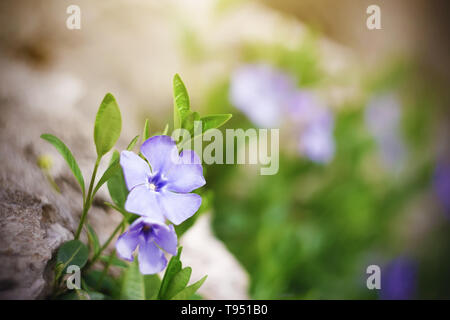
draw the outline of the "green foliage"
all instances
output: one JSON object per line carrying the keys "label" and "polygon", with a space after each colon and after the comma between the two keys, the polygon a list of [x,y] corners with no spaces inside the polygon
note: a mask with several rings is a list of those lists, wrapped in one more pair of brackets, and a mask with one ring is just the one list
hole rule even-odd
{"label": "green foliage", "polygon": [[180,260],[181,253],[182,251],[182,247],[179,247],[177,255],[172,257],[166,269],[163,279],[161,283],[161,287],[159,291],[158,298],[165,300],[172,299],[181,300],[186,299],[190,299],[201,286],[206,279],[206,276],[200,280],[190,286],[187,285],[190,279],[191,273],[192,271],[190,267],[182,268],[182,264]]}
{"label": "green foliage", "polygon": [[94,189],[93,194],[94,195],[95,195],[102,185],[108,181],[113,177],[118,175],[121,170],[121,169],[118,158],[115,159],[115,160],[111,162],[108,168],[107,168],[102,176]]}
{"label": "green foliage", "polygon": [[145,121],[142,137],[143,135],[143,141],[145,142],[150,136],[149,120],[147,118]]}
{"label": "green foliage", "polygon": [[231,114],[216,114],[214,115],[206,116],[201,118],[202,124],[203,133],[204,133],[210,129],[218,128],[225,124],[232,116]]}
{"label": "green foliage", "polygon": [[97,235],[95,231],[90,224],[86,224],[86,229],[89,243],[90,247],[91,248],[94,255],[98,252],[101,246]]}
{"label": "green foliage", "polygon": [[139,135],[138,135],[134,137],[129,144],[126,149],[126,150],[131,151],[133,149],[137,142],[139,138]]}
{"label": "green foliage", "polygon": [[128,195],[128,190],[126,186],[122,170],[120,166],[119,161],[120,154],[115,150],[111,158],[110,165],[116,164],[118,166],[118,170],[115,170],[111,176],[107,181],[107,186],[111,197],[116,206],[123,210],[126,199]]}
{"label": "green foliage", "polygon": [[161,284],[161,280],[158,275],[154,274],[152,275],[144,275],[144,279],[145,291],[146,300],[153,300],[157,299]]}
{"label": "green foliage", "polygon": [[62,263],[62,271],[65,272],[68,266],[72,265],[76,265],[82,268],[86,263],[88,259],[88,254],[89,250],[81,241],[77,240],[73,240],[66,242],[58,248],[57,259],[57,263]]}
{"label": "green foliage", "polygon": [[122,124],[120,111],[116,99],[109,93],[105,95],[105,96],[100,106],[96,116],[94,131],[94,139],[98,156],[101,157],[113,148],[120,135]]}
{"label": "green foliage", "polygon": [[174,275],[170,280],[168,285],[167,288],[164,293],[161,297],[163,299],[170,299],[186,287],[190,278],[192,270],[190,267],[186,267],[174,274]]}
{"label": "green foliage", "polygon": [[71,152],[68,148],[61,140],[54,136],[50,134],[41,134],[41,138],[51,143],[64,158],[79,184],[82,190],[84,196],[85,192],[85,188],[84,179],[80,169],[74,157]]}
{"label": "green foliage", "polygon": [[174,107],[174,128],[176,129],[181,127],[184,122],[185,118],[191,113],[190,108],[190,103],[188,94],[185,86],[180,76],[177,73],[174,77],[173,82]]}
{"label": "green foliage", "polygon": [[206,280],[207,276],[204,276],[203,278],[191,285],[186,287],[182,290],[177,293],[177,294],[170,299],[174,300],[186,300],[193,299],[195,298],[195,294],[197,291],[203,284]]}
{"label": "green foliage", "polygon": [[121,289],[120,294],[120,299],[129,300],[145,300],[145,288],[143,275],[140,273],[138,263],[136,258],[133,263],[130,264],[129,268],[126,269],[123,274]]}
{"label": "green foliage", "polygon": [[89,290],[88,291],[92,298],[91,292],[95,291],[99,291],[103,294],[103,298],[112,297],[120,289],[118,281],[114,278],[108,274],[104,274],[102,270],[92,270],[82,276],[86,286]]}

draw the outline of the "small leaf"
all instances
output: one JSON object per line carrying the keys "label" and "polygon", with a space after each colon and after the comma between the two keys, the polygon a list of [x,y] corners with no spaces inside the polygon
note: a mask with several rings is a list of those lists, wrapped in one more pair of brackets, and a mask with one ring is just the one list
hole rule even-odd
{"label": "small leaf", "polygon": [[127,147],[127,149],[125,150],[131,151],[133,149],[137,142],[139,137],[139,135],[135,136],[137,137],[134,137]]}
{"label": "small leaf", "polygon": [[166,291],[173,276],[179,272],[182,268],[182,264],[180,260],[180,256],[182,251],[182,247],[179,247],[177,255],[172,257],[169,262],[164,275],[158,297],[161,299],[161,297],[165,296],[166,292]]}
{"label": "small leaf", "polygon": [[99,250],[101,246],[97,235],[95,231],[90,224],[86,224],[87,233],[89,242],[91,245],[93,249],[93,254],[95,255]]}
{"label": "small leaf", "polygon": [[129,268],[125,270],[122,281],[122,285],[120,295],[120,299],[131,300],[144,300],[145,298],[144,278],[143,277],[139,270],[137,259],[135,259],[133,263],[130,264]]}
{"label": "small leaf", "polygon": [[104,98],[101,104],[97,113],[94,130],[94,139],[97,151],[98,156],[101,157],[109,151],[114,146],[120,135],[122,123],[121,122],[121,116],[119,108],[117,103],[114,97],[109,93],[107,93]]}
{"label": "small leaf", "polygon": [[165,292],[164,296],[160,297],[163,299],[170,299],[180,292],[181,291],[186,287],[189,281],[191,275],[192,269],[189,267],[185,267],[173,276]]}
{"label": "small leaf", "polygon": [[150,136],[149,121],[147,118],[145,121],[143,133],[143,139],[144,143]]}
{"label": "small leaf", "polygon": [[150,275],[144,275],[145,292],[146,300],[154,300],[157,298],[160,288],[161,284],[161,280],[158,275],[154,274]]}
{"label": "small leaf", "polygon": [[202,132],[204,133],[208,130],[215,128],[218,128],[227,122],[232,116],[232,114],[214,114],[216,115],[211,115],[203,117],[200,119],[202,122]]}
{"label": "small leaf", "polygon": [[83,193],[84,198],[85,190],[84,179],[80,169],[76,161],[71,152],[67,147],[61,140],[54,136],[50,134],[41,134],[41,138],[51,143],[63,157],[65,159],[69,166],[76,179],[80,185]]}
{"label": "small leaf", "polygon": [[78,240],[73,240],[66,242],[58,249],[57,258],[57,263],[63,263],[63,267],[62,269],[64,273],[69,265],[77,265],[81,269],[86,263],[88,259],[88,250],[87,246]]}
{"label": "small leaf", "polygon": [[172,300],[185,300],[192,299],[192,298],[198,289],[202,286],[205,281],[207,277],[208,276],[204,276],[203,278],[191,285],[187,287],[181,291],[172,298]]}
{"label": "small leaf", "polygon": [[[123,209],[126,199],[128,195],[128,190],[126,186],[123,174],[119,164],[119,169],[115,171],[113,175],[108,179],[107,184],[110,195],[113,201],[119,208]],[[120,155],[119,155],[118,151],[114,151],[111,160],[111,164],[115,162],[119,163],[119,159]]]}
{"label": "small leaf", "polygon": [[189,114],[190,108],[190,103],[188,94],[185,86],[179,75],[175,74],[173,81],[174,106],[174,129],[180,128],[186,115]]}

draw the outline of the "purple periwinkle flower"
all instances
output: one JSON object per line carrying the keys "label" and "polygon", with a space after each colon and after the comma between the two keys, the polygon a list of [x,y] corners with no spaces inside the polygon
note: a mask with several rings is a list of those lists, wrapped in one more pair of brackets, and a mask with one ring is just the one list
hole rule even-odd
{"label": "purple periwinkle flower", "polygon": [[148,163],[143,159],[131,151],[121,151],[120,162],[123,169],[124,177],[129,193],[125,205],[127,211],[149,218],[152,222],[164,223],[166,218],[173,223],[178,225],[193,215],[199,208],[201,204],[201,196],[190,192],[204,185],[203,169],[199,159],[195,152],[191,150],[186,150],[178,154],[178,150],[174,140],[169,136],[162,135],[152,137],[145,141],[140,148],[142,155],[147,159]]}
{"label": "purple periwinkle flower", "polygon": [[286,103],[294,87],[294,81],[290,76],[268,65],[262,64],[249,64],[236,69],[231,78],[230,95],[230,100],[233,105],[239,109],[255,124],[260,127],[267,128],[273,128],[279,126],[286,107]]}
{"label": "purple periwinkle flower", "polygon": [[334,117],[332,112],[321,104],[315,95],[307,91],[296,91],[291,96],[288,110],[292,120],[300,128],[299,149],[300,153],[306,155],[311,161],[324,164],[329,162],[333,159],[335,151],[335,142],[333,134],[334,126]]}
{"label": "purple periwinkle flower", "polygon": [[386,300],[405,300],[414,298],[416,287],[416,265],[412,259],[404,257],[398,257],[389,263],[387,266],[382,269],[381,276],[381,285],[380,298]]}
{"label": "purple periwinkle flower", "polygon": [[133,252],[139,247],[138,259],[140,272],[143,274],[153,274],[161,271],[166,267],[167,261],[161,248],[170,254],[175,255],[177,250],[177,236],[172,225],[157,223],[146,217],[141,217],[134,221],[128,230],[119,237],[116,243],[116,247],[117,253],[121,258],[129,261],[133,261]]}
{"label": "purple periwinkle flower", "polygon": [[311,161],[324,164],[329,162],[333,159],[335,150],[335,144],[333,134],[333,119],[330,117],[329,121],[319,121],[308,126],[305,129],[301,134],[299,142],[299,146],[300,152],[305,154]]}

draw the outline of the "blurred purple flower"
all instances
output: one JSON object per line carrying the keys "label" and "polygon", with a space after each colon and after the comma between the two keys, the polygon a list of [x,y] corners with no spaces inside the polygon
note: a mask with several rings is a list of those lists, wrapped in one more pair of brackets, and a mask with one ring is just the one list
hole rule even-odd
{"label": "blurred purple flower", "polygon": [[203,170],[199,159],[195,152],[190,150],[184,151],[178,155],[178,150],[174,141],[170,136],[161,135],[149,138],[141,146],[141,152],[149,164],[135,153],[128,151],[121,151],[120,163],[123,169],[124,176],[127,187],[130,192],[125,203],[125,209],[130,212],[147,217],[153,222],[164,223],[165,218],[177,225],[189,218],[198,210],[201,204],[201,196],[190,192],[204,185]]}
{"label": "blurred purple flower", "polygon": [[259,127],[272,128],[279,126],[284,112],[286,101],[295,87],[293,79],[289,76],[281,71],[275,69],[268,65],[260,64],[251,64],[240,67],[231,76],[230,99],[231,103],[249,117],[249,119]]}
{"label": "blurred purple flower", "polygon": [[288,109],[291,119],[300,127],[304,127],[300,134],[299,145],[299,149],[300,153],[304,154],[312,161],[318,163],[328,163],[333,159],[335,150],[335,143],[333,135],[334,125],[334,120],[333,113],[320,104],[318,100],[311,92],[303,91],[296,91],[291,96]]}
{"label": "blurred purple flower", "polygon": [[172,255],[176,255],[177,241],[177,236],[172,225],[168,226],[164,224],[156,223],[145,217],[141,217],[134,222],[127,231],[120,236],[116,243],[116,247],[117,253],[121,258],[129,261],[133,261],[133,253],[139,245],[139,249],[138,259],[140,272],[143,274],[153,274],[161,271],[167,266],[167,261],[161,248]]}
{"label": "blurred purple flower", "polygon": [[416,264],[411,259],[404,257],[398,257],[382,269],[381,276],[381,285],[380,298],[386,300],[406,300],[414,298],[416,287]]}
{"label": "blurred purple flower", "polygon": [[433,181],[433,186],[436,194],[439,200],[442,204],[448,217],[450,217],[450,162],[446,161],[442,161],[437,164],[434,172]]}
{"label": "blurred purple flower", "polygon": [[391,93],[375,96],[369,101],[366,109],[365,118],[366,124],[372,134],[377,142],[383,163],[391,170],[399,169],[404,163],[406,152],[406,148],[403,140],[400,134],[400,130],[401,110],[400,103],[395,95]]}
{"label": "blurred purple flower", "polygon": [[333,158],[335,150],[335,144],[333,134],[333,121],[331,117],[329,121],[318,121],[311,124],[301,133],[299,145],[300,152],[304,153],[311,161],[318,163],[329,163]]}

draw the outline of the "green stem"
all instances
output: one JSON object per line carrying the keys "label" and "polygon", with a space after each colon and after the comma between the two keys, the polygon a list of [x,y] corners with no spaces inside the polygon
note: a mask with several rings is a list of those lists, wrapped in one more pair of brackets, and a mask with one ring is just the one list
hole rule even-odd
{"label": "green stem", "polygon": [[82,214],[78,228],[75,235],[75,240],[78,240],[85,222],[87,215],[87,213],[91,205],[92,201],[91,196],[97,171],[100,163],[101,157],[98,157],[95,164],[90,183],[88,191],[85,202],[84,202]]}
{"label": "green stem", "polygon": [[98,259],[101,255],[101,254],[109,245],[115,236],[122,228],[126,222],[127,220],[124,218],[121,223],[117,226],[113,232],[103,245],[93,257],[86,267],[86,269],[93,265]]}

